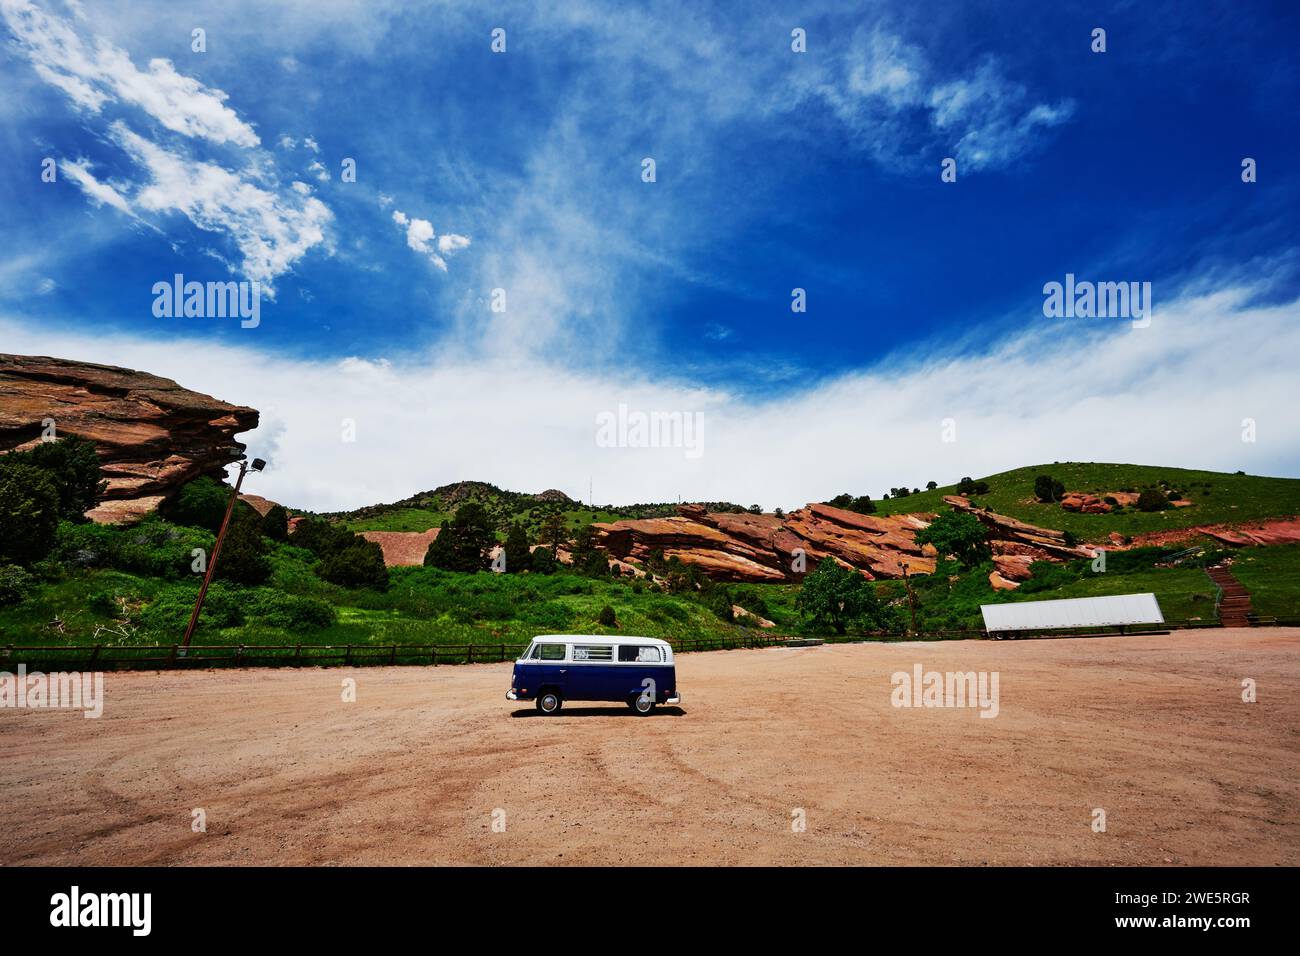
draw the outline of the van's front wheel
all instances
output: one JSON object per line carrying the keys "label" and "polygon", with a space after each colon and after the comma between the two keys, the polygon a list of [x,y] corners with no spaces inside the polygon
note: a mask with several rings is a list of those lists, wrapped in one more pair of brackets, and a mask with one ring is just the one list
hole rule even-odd
{"label": "van's front wheel", "polygon": [[644,716],[650,714],[655,706],[655,702],[650,696],[642,694],[643,695],[634,695],[628,699],[628,706],[635,711],[638,715]]}
{"label": "van's front wheel", "polygon": [[559,711],[562,705],[562,698],[560,694],[552,691],[548,691],[539,695],[536,702],[536,706],[539,711],[545,714],[553,714]]}

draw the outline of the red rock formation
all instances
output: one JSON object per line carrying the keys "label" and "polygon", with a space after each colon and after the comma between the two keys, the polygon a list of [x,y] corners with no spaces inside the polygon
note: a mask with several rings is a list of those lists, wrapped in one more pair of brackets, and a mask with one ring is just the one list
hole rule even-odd
{"label": "red rock formation", "polygon": [[1283,520],[1264,522],[1249,526],[1232,528],[1217,526],[1208,526],[1192,530],[1201,532],[1224,544],[1237,547],[1244,546],[1294,544],[1300,543],[1300,519]]}
{"label": "red rock formation", "polygon": [[974,515],[990,529],[990,541],[994,555],[1020,555],[1039,560],[1065,560],[1094,557],[1090,548],[1066,545],[1064,532],[1035,526],[1010,517],[974,507],[966,498],[959,496],[945,496],[943,500],[954,508]]}
{"label": "red rock formation", "polygon": [[417,566],[422,565],[429,546],[439,533],[440,528],[432,528],[422,532],[368,531],[357,532],[362,538],[380,544],[386,566]]}
{"label": "red rock formation", "polygon": [[95,442],[108,488],[99,506],[87,514],[98,522],[132,521],[155,509],[187,481],[204,474],[224,480],[224,466],[240,457],[246,447],[232,436],[258,426],[257,410],[229,404],[182,387],[168,378],[116,367],[46,357],[0,354],[0,452],[22,448],[42,439],[45,420],[53,420],[57,436],[81,436]]}
{"label": "red rock formation", "polygon": [[[907,573],[932,573],[936,564],[933,547],[917,545],[914,535],[934,518],[933,514],[863,515],[822,504],[810,504],[781,518],[771,514],[710,513],[698,505],[682,505],[678,516],[596,523],[597,543],[620,562],[645,562],[654,551],[661,551],[666,559],[675,557],[717,580],[757,582],[795,580],[802,576],[793,570],[797,552],[803,552],[807,571],[827,556],[869,578],[898,578]],[[987,526],[1000,578],[1013,582],[1026,579],[1031,561],[1091,557],[1092,551],[1066,545],[1063,533],[1029,525],[1001,515],[973,508],[967,499],[954,496],[946,500],[954,507],[974,513]]]}

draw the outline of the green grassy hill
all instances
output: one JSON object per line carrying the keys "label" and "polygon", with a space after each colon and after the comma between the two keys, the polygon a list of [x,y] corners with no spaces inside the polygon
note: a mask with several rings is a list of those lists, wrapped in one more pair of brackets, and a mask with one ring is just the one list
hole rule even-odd
{"label": "green grassy hill", "polygon": [[[1042,527],[1071,532],[1082,541],[1101,540],[1113,531],[1126,535],[1220,523],[1248,521],[1300,514],[1300,479],[1266,477],[1143,465],[1067,462],[1025,467],[980,478],[989,484],[989,492],[972,497],[979,505]],[[1193,505],[1159,512],[1144,513],[1132,508],[1106,514],[1081,514],[1034,500],[1035,477],[1045,474],[1062,482],[1067,490],[1097,494],[1154,487],[1176,491]],[[916,494],[875,502],[879,515],[944,510],[943,496],[957,493],[955,484]]]}
{"label": "green grassy hill", "polygon": [[[651,503],[620,506],[606,505],[590,507],[554,490],[535,494],[508,491],[484,482],[466,481],[443,486],[394,503],[373,505],[349,512],[332,513],[324,516],[343,523],[352,531],[407,531],[422,532],[441,525],[462,503],[475,500],[486,509],[502,540],[511,523],[520,522],[532,538],[536,538],[546,518],[558,512],[571,532],[587,524],[633,518],[662,517],[677,514],[676,503]],[[741,511],[740,506],[727,502],[710,502],[705,505],[712,511]]]}

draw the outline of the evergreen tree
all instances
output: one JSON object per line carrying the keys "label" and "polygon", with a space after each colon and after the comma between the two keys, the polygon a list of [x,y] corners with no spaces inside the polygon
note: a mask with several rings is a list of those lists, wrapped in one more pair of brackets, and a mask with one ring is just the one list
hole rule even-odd
{"label": "evergreen tree", "polygon": [[55,484],[45,470],[6,457],[0,458],[0,564],[29,564],[44,558],[55,545],[59,519],[60,498]]}
{"label": "evergreen tree", "polygon": [[425,565],[453,571],[472,572],[487,568],[489,561],[487,555],[495,544],[495,536],[487,513],[481,504],[472,501],[462,504],[450,521],[444,521],[437,536],[427,550],[424,561]]}
{"label": "evergreen tree", "polygon": [[65,520],[76,522],[85,521],[84,513],[95,507],[107,486],[101,470],[94,442],[81,437],[73,436],[51,441],[43,441],[28,450],[10,453],[5,459],[41,468],[46,472],[58,495],[60,516]]}
{"label": "evergreen tree", "polygon": [[520,524],[516,523],[511,526],[504,546],[506,573],[521,573],[531,569],[532,557],[526,532]]}
{"label": "evergreen tree", "polygon": [[272,540],[282,542],[288,540],[288,517],[287,510],[281,505],[275,504],[262,519],[261,532],[264,536]]}

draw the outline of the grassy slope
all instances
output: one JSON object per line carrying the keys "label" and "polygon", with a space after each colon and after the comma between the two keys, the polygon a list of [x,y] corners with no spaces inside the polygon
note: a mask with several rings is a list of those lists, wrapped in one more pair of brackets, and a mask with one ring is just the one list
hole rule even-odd
{"label": "grassy slope", "polygon": [[[628,581],[595,581],[570,575],[551,577],[444,574],[424,568],[395,569],[389,593],[350,592],[319,580],[311,571],[308,553],[281,545],[274,556],[273,588],[325,599],[340,609],[338,624],[306,636],[256,625],[199,634],[207,642],[290,643],[414,643],[517,642],[546,631],[601,631],[595,620],[605,603],[616,609],[621,631],[669,637],[702,638],[739,633],[697,602],[680,596],[635,592]],[[1070,530],[1083,539],[1100,539],[1113,530],[1126,534],[1205,523],[1251,520],[1300,513],[1300,481],[1143,466],[1069,463],[1025,468],[986,477],[992,491],[978,500],[996,510],[1047,527]],[[167,586],[165,581],[112,571],[70,571],[61,581],[42,584],[19,606],[0,609],[0,643],[170,642],[180,636],[140,633],[128,640],[95,630],[97,626],[112,626],[115,618],[89,599],[100,592],[125,599],[137,608]],[[923,626],[978,622],[979,603],[1155,591],[1167,618],[1210,618],[1215,590],[1199,569],[1151,569],[1125,574],[1086,575],[1055,589],[1032,594],[992,591],[983,572],[967,574],[954,588],[939,580],[923,587]],[[1034,477],[1050,473],[1072,490],[1102,492],[1154,484],[1163,478],[1196,503],[1195,507],[1151,514],[1129,511],[1108,515],[1080,515],[1031,500]],[[1258,613],[1300,616],[1300,545],[1238,550],[1233,572],[1252,593]],[[734,585],[735,600],[775,621],[780,632],[793,632],[800,622],[794,607],[797,585]],[[570,527],[670,506],[645,505],[610,511],[560,503],[540,504],[505,491],[494,504],[525,519],[561,509]],[[426,498],[413,507],[383,508],[349,524],[356,528],[420,530],[437,525],[448,513]],[[881,514],[942,509],[941,496],[952,487],[879,503]],[[886,600],[900,597],[901,582],[883,582],[877,587]]]}
{"label": "grassy slope", "polygon": [[1300,616],[1300,544],[1270,547],[1241,549],[1236,553],[1231,569],[1233,574],[1251,593],[1253,610],[1259,614],[1286,617]]}
{"label": "grassy slope", "polygon": [[[421,532],[441,526],[442,521],[450,518],[453,513],[436,507],[414,508],[406,507],[362,518],[345,518],[346,526],[352,531],[408,531]],[[582,507],[561,509],[566,525],[572,531],[592,522],[606,522],[619,520],[623,515],[615,511]],[[531,536],[536,537],[541,527],[541,516],[531,516],[525,510],[519,516],[521,522]],[[504,540],[505,532],[498,528],[498,537]]]}
{"label": "grassy slope", "polygon": [[[1095,463],[1064,463],[1026,467],[985,477],[991,491],[976,498],[978,503],[1000,513],[1047,528],[1072,532],[1082,540],[1101,540],[1112,531],[1127,535],[1216,523],[1247,521],[1300,514],[1300,479],[1262,477],[1154,466]],[[1040,503],[1033,499],[1034,479],[1044,473],[1061,481],[1068,491],[1103,493],[1129,488],[1140,490],[1164,479],[1194,505],[1163,512],[1143,513],[1129,508],[1117,514],[1088,515],[1065,511],[1057,504]],[[945,510],[942,495],[955,493],[955,484],[902,498],[876,502],[879,514]]]}
{"label": "grassy slope", "polygon": [[[464,575],[423,568],[393,568],[389,591],[347,590],[320,580],[311,572],[309,556],[299,549],[282,546],[274,552],[272,586],[285,592],[322,598],[338,608],[337,624],[305,634],[263,625],[217,628],[201,623],[195,643],[297,644],[413,644],[520,643],[542,632],[630,633],[681,639],[702,639],[741,635],[741,628],[722,621],[697,601],[678,596],[640,591],[626,579],[596,580],[569,574],[549,576],[480,574]],[[0,608],[0,643],[50,645],[102,643],[106,645],[172,644],[182,637],[183,625],[165,633],[137,628],[131,638],[97,628],[116,628],[116,617],[89,599],[101,591],[138,608],[170,584],[161,580],[107,570],[77,570],[58,581],[39,585],[28,599],[14,607]],[[596,622],[605,605],[614,608],[619,626],[607,629]],[[189,582],[197,594],[198,581]]]}

